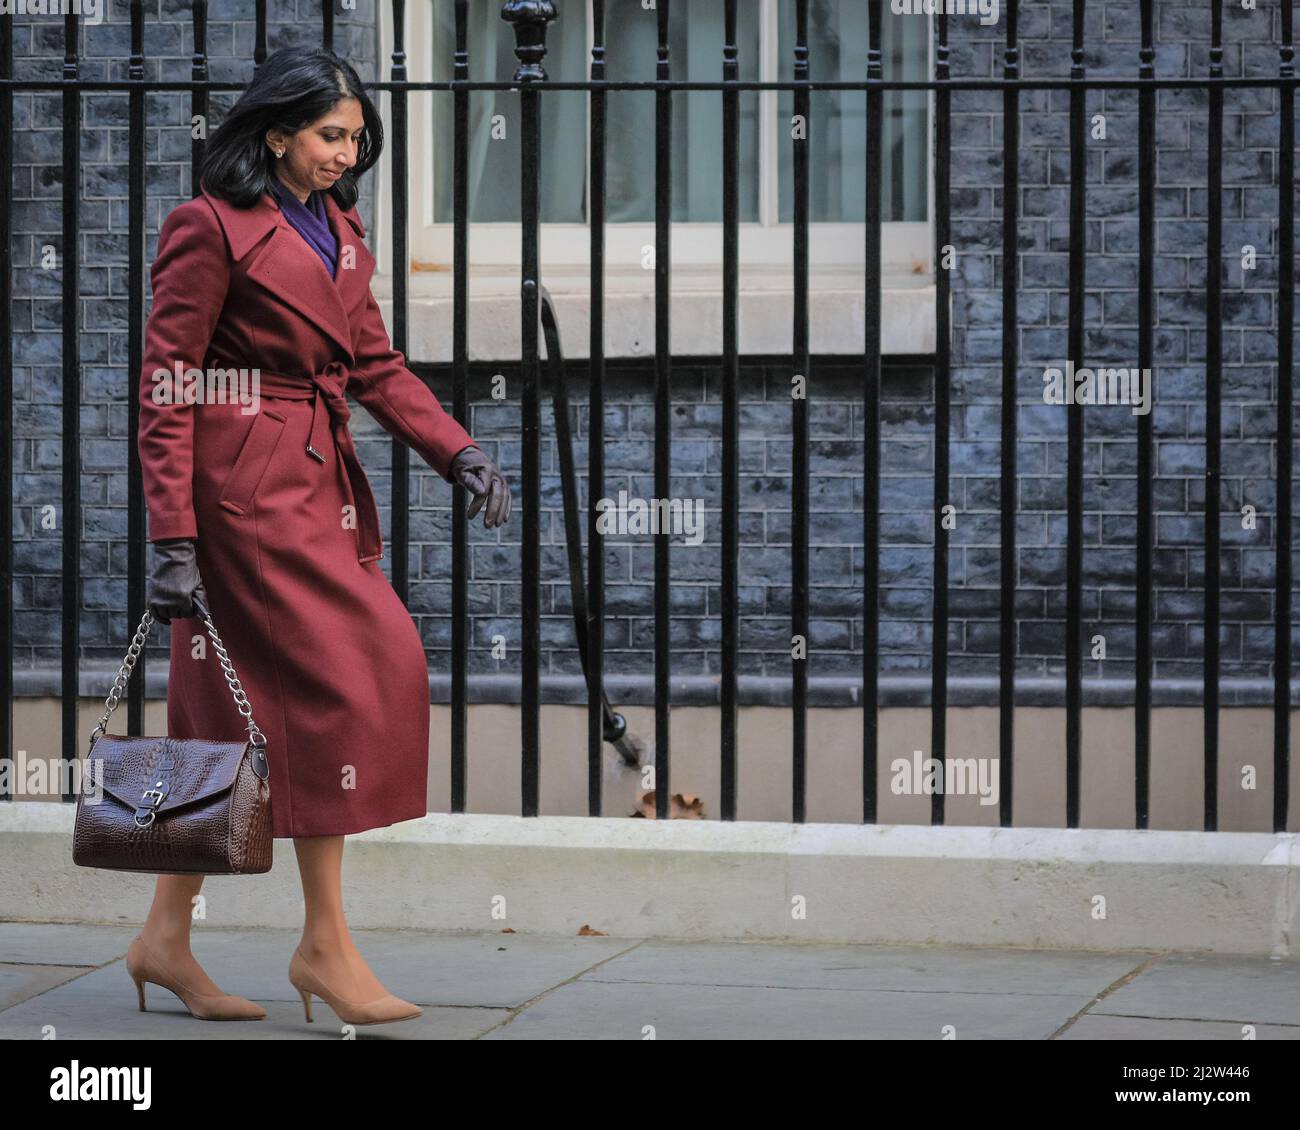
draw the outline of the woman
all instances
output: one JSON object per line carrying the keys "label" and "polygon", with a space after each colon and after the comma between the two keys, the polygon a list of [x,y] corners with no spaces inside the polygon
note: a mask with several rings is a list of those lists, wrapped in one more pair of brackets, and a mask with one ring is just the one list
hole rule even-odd
{"label": "woman", "polygon": [[[147,604],[160,622],[183,621],[172,630],[167,726],[171,736],[237,739],[246,736],[217,659],[195,643],[206,638],[193,597],[210,609],[268,745],[274,838],[293,838],[304,890],[305,929],[288,971],[310,1018],[310,995],[323,997],[346,1023],[374,1023],[418,1017],[421,1009],[386,992],[350,939],[342,907],[341,864],[345,835],[425,815],[429,722],[428,674],[424,647],[412,619],[376,562],[383,556],[377,509],[347,426],[349,393],[447,480],[472,491],[471,519],[482,509],[487,529],[508,521],[512,500],[506,479],[391,346],[369,284],[375,261],[361,240],[357,180],[380,158],[383,128],[353,68],[332,53],[298,48],[280,50],[268,58],[208,145],[202,169],[203,194],[169,213],[159,235],[140,392],[139,448],[155,559]],[[149,916],[126,957],[144,1009],[144,982],[166,986],[202,1019],[258,1019],[265,1009],[219,990],[190,953],[191,905],[204,876],[160,875]],[[244,397],[214,395],[235,370]]]}

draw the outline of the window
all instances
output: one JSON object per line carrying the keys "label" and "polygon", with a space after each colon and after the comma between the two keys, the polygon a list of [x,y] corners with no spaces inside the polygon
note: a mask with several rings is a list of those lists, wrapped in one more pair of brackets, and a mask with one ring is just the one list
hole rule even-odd
{"label": "window", "polygon": [[[865,170],[865,95],[858,91],[814,91],[809,132],[812,148],[810,255],[815,267],[849,267],[862,262]],[[793,184],[789,136],[793,91],[740,92],[740,249],[742,268],[790,264]],[[673,95],[673,266],[720,269],[722,245],[721,94],[703,90]],[[519,100],[513,91],[470,94],[470,257],[474,266],[507,266],[519,263]],[[588,260],[588,93],[556,90],[542,97],[541,255],[544,270],[587,265]],[[886,92],[884,101],[883,240],[887,270],[909,274],[930,261],[928,97],[925,92]],[[654,92],[612,91],[607,97],[606,256],[610,268],[639,266],[653,241]],[[452,262],[452,96],[438,91],[410,95],[411,256],[418,269],[446,270]],[[867,8],[857,0],[809,0],[810,73],[813,78],[844,80],[866,77]],[[741,79],[792,79],[795,0],[743,0],[737,21]],[[724,0],[690,0],[673,5],[669,19],[673,76],[712,81],[721,77]],[[606,77],[636,80],[654,78],[658,15],[635,0],[610,0],[606,6]],[[412,79],[450,80],[455,37],[453,4],[411,5],[406,42]],[[582,81],[589,76],[591,13],[589,0],[567,0],[548,29],[545,68],[554,81]],[[470,78],[506,80],[515,72],[514,33],[494,1],[470,4]],[[881,38],[885,77],[924,78],[929,74],[930,20],[891,14],[886,6]],[[391,31],[386,28],[382,58],[391,57]]]}

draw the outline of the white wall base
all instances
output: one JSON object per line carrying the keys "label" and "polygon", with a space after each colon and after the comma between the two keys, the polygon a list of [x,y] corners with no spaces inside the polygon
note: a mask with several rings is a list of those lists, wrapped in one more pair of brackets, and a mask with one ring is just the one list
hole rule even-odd
{"label": "white wall base", "polygon": [[[585,925],[613,936],[874,943],[930,943],[1100,950],[1194,950],[1289,957],[1300,956],[1300,836],[1285,834],[737,822],[436,814],[348,838],[344,876],[347,911],[352,927],[523,932],[572,936]],[[0,919],[133,924],[143,920],[153,891],[153,876],[79,868],[70,861],[74,805],[19,801],[0,805]],[[274,868],[266,876],[212,877],[203,883],[204,915],[212,925],[287,927],[301,924],[302,905],[292,842],[276,840]]]}

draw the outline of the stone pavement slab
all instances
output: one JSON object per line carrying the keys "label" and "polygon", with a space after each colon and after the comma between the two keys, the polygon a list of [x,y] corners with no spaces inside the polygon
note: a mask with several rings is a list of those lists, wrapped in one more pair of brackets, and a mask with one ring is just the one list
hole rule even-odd
{"label": "stone pavement slab", "polygon": [[0,922],[0,961],[18,963],[44,963],[92,968],[122,957],[131,940],[138,931],[138,926],[104,926],[55,923],[43,924]]}
{"label": "stone pavement slab", "polygon": [[1300,1010],[1300,961],[1204,954],[1170,954],[1096,1006],[1092,1013],[1102,1015],[1234,1022],[1238,1024],[1265,1024],[1296,1025]]}
{"label": "stone pavement slab", "polygon": [[[1242,1041],[1244,1037],[1242,1025],[1226,1022],[1181,1020],[1161,1018],[1119,1017],[1088,1013],[1055,1038],[1059,1040],[1112,1041],[1152,1040],[1157,1041],[1197,1041],[1211,1040]],[[1255,1026],[1255,1040],[1300,1041],[1300,1026],[1283,1026],[1260,1024]]]}
{"label": "stone pavement slab", "polygon": [[565,1039],[813,1039],[826,1038],[897,1039],[1242,1040],[1244,1025],[1253,1025],[1256,1040],[1300,1040],[1300,962],[1194,954],[1122,953],[970,947],[787,944],[413,931],[353,931],[357,945],[389,990],[424,1006],[419,1020],[347,1030],[323,1002],[315,1001],[310,1025],[286,973],[298,930],[194,928],[194,953],[219,985],[264,1004],[269,1016],[261,1021],[203,1022],[189,1016],[179,999],[158,985],[146,985],[147,1012],[141,1013],[122,958],[136,928],[0,923],[0,1038],[156,1040],[223,1039]]}
{"label": "stone pavement slab", "polygon": [[583,980],[555,991],[485,1037],[489,1039],[644,1039],[651,1029],[656,1039],[840,1039],[939,1040],[947,1033],[963,1039],[1046,1039],[1089,1001],[1088,995],[1025,994],[1014,999],[992,994],[867,991],[604,982]]}

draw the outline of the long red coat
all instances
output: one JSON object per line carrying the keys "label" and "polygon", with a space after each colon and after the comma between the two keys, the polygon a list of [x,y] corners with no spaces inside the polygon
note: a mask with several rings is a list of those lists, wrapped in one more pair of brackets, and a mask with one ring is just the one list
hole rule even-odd
{"label": "long red coat", "polygon": [[[327,193],[326,214],[340,246],[336,280],[268,194],[245,210],[205,193],[170,212],[159,235],[140,389],[139,446],[151,539],[196,537],[197,558],[212,617],[267,742],[275,838],[347,834],[425,815],[429,728],[428,664],[416,626],[377,563],[383,554],[376,509],[347,427],[346,391],[447,480],[452,457],[474,442],[392,347],[369,283],[375,265],[354,207],[344,213]],[[167,725],[171,736],[237,739],[248,736],[210,639],[198,618],[172,620]],[[184,369],[233,369],[259,370],[260,402],[251,414],[237,402],[218,402],[158,403],[156,370],[175,374],[178,362]],[[195,636],[207,644],[195,658]]]}

